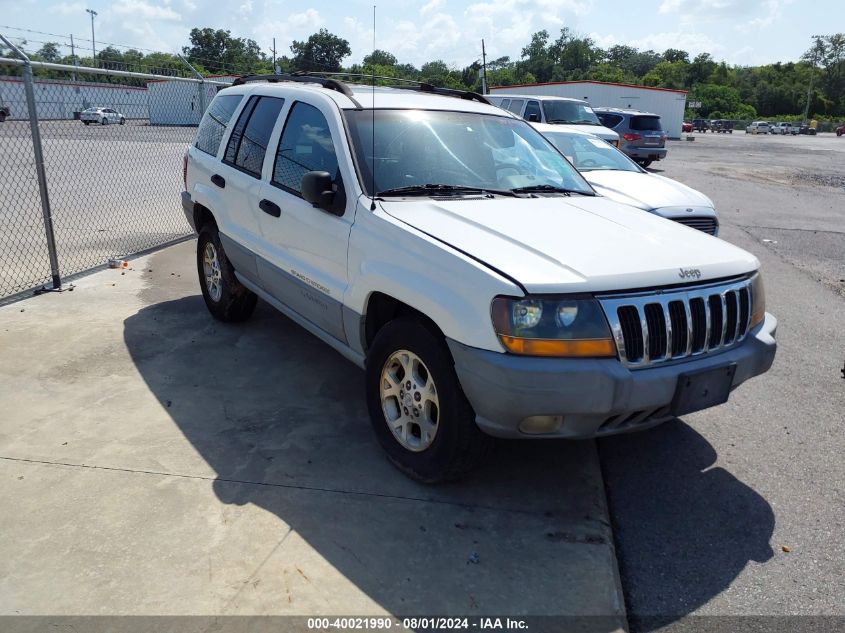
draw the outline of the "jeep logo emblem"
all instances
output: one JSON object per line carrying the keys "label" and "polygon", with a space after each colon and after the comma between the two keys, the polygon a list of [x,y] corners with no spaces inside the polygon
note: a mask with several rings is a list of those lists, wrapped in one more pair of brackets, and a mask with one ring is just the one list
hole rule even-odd
{"label": "jeep logo emblem", "polygon": [[693,268],[688,269],[680,268],[679,271],[679,277],[683,279],[690,278],[695,278],[697,279],[701,277],[701,273],[700,269],[691,269]]}

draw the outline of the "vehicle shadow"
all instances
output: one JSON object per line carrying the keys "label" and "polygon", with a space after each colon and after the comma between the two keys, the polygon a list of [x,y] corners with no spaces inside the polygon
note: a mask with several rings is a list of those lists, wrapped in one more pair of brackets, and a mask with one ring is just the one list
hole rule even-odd
{"label": "vehicle shadow", "polygon": [[[253,504],[277,516],[285,526],[250,537],[269,557],[237,584],[250,588],[227,603],[239,613],[332,613],[367,612],[372,601],[395,615],[604,615],[579,624],[579,630],[610,631],[620,627],[621,603],[612,614],[594,611],[594,605],[617,604],[601,480],[596,474],[592,443],[554,442],[511,442],[496,453],[491,463],[462,482],[436,487],[421,486],[402,475],[387,462],[370,429],[363,393],[363,372],[261,301],[248,325],[228,325],[212,320],[199,294],[179,298],[142,296],[150,305],[124,320],[124,341],[137,370],[185,438],[214,472],[213,491],[221,502],[238,506]],[[285,529],[296,535],[300,553],[316,550],[286,571],[278,561],[291,554],[274,548]],[[291,604],[286,582],[305,576],[323,578],[318,591],[316,582]],[[349,582],[325,581],[329,573],[343,575]],[[346,593],[333,598],[338,586]]]}
{"label": "vehicle shadow", "polygon": [[774,530],[775,518],[772,508],[763,497],[721,465],[716,465],[718,455],[712,445],[689,425],[678,419],[641,433],[602,439],[599,446],[631,632],[658,630],[691,613],[728,588],[749,562],[765,563],[774,556],[769,542]]}

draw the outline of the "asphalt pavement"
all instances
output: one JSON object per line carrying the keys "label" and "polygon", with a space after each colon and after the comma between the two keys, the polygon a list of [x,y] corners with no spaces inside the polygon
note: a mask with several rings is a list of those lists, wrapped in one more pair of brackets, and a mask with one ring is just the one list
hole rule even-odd
{"label": "asphalt pavement", "polygon": [[[756,622],[763,630],[840,630],[845,627],[845,431],[845,224],[845,194],[837,179],[845,179],[845,140],[829,136],[787,138],[709,135],[671,143],[667,161],[655,164],[654,171],[679,180],[711,196],[721,216],[721,237],[753,253],[762,261],[768,308],[778,319],[778,355],[770,372],[739,387],[728,403],[645,432],[602,440],[599,445],[631,631],[733,630]],[[805,616],[791,620],[782,617],[731,619],[727,616]]]}

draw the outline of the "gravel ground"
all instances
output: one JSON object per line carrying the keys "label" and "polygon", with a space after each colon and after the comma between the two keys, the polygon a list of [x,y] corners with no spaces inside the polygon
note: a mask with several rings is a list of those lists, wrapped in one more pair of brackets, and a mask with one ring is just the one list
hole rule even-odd
{"label": "gravel ground", "polygon": [[[778,138],[738,135],[696,135],[695,142],[672,142],[667,161],[653,165],[658,171],[704,192],[715,201],[722,223],[721,237],[754,253],[761,261],[766,282],[768,310],[779,318],[779,351],[771,372],[738,388],[728,404],[640,433],[599,442],[631,631],[735,630],[757,624],[760,630],[839,630],[845,627],[845,482],[843,423],[845,416],[845,384],[841,372],[845,356],[845,193],[839,185],[845,176],[845,140],[829,135]],[[724,616],[761,616],[840,616],[836,619],[731,619]]]}

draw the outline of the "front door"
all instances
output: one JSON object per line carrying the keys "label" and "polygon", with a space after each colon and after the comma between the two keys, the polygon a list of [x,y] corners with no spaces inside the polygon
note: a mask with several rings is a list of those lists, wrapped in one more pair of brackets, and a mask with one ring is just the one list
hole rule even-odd
{"label": "front door", "polygon": [[[343,181],[352,177],[339,168],[335,141],[343,132],[338,128],[336,117],[327,116],[316,106],[297,100],[290,106],[273,162],[269,182],[262,182],[259,219],[263,238],[262,242],[263,255],[259,260],[259,272],[264,288],[280,301],[318,327],[345,343],[341,306],[347,286],[347,246],[354,215],[355,199],[347,194]],[[301,197],[301,176],[310,171],[325,171],[331,175],[335,183],[337,215],[315,208]]]}

